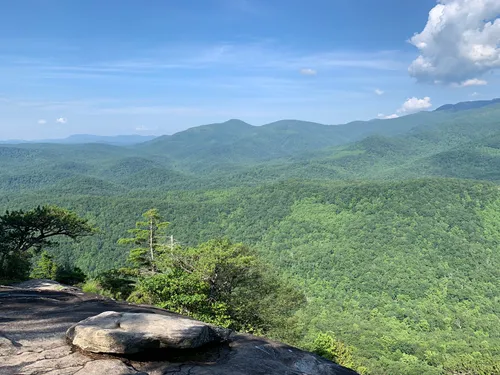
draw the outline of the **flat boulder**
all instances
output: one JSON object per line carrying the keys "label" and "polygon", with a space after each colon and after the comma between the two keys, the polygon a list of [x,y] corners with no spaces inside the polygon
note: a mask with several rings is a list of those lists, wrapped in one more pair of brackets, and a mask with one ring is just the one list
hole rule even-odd
{"label": "flat boulder", "polygon": [[211,344],[227,341],[231,331],[217,327],[198,321],[175,315],[162,315],[150,313],[134,313],[108,311],[86,319],[72,326],[67,330],[66,335],[71,344],[84,351],[95,353],[124,355],[141,353],[151,349],[192,349]]}

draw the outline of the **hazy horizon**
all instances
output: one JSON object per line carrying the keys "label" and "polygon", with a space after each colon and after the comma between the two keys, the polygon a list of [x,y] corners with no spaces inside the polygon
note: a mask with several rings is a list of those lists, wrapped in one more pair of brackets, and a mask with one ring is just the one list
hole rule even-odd
{"label": "hazy horizon", "polygon": [[252,124],[263,124],[287,118],[331,124],[378,118],[392,118],[438,107],[444,104],[500,96],[500,79],[497,73],[500,66],[500,3],[496,0],[424,0],[417,3],[392,0],[345,2],[318,0],[309,3],[279,0],[270,3],[262,0],[209,0],[202,3],[192,0],[177,3],[157,1],[148,3],[90,0],[85,2],[19,0],[4,4],[0,17],[0,139],[43,139],[64,138],[72,134],[171,134],[195,126],[238,118]]}
{"label": "hazy horizon", "polygon": [[[110,134],[88,133],[76,133],[57,138],[35,138],[31,139],[25,138],[18,138],[4,139],[0,138],[0,142],[19,141],[34,142],[42,140],[63,140],[68,138],[81,136],[102,137],[126,137],[130,136],[145,137],[157,137],[173,135],[184,131],[190,129],[203,126],[226,123],[232,121],[242,121],[249,125],[258,127],[267,125],[281,121],[289,121],[312,122],[314,121],[291,119],[282,119],[262,124],[252,124],[240,119],[236,118],[218,122],[198,124],[193,126],[187,127],[181,130],[170,133],[156,134],[140,134],[139,132],[133,133],[116,133]],[[341,126],[351,124],[349,123],[360,121],[367,122],[375,120],[384,120],[377,118],[366,120],[353,120],[345,123],[331,124],[317,123],[326,126]]]}

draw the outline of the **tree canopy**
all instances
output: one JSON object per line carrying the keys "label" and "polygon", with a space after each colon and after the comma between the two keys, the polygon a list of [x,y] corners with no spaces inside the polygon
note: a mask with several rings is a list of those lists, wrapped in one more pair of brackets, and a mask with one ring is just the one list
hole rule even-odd
{"label": "tree canopy", "polygon": [[0,270],[4,276],[16,277],[29,273],[29,265],[28,261],[31,255],[39,253],[43,249],[54,245],[56,237],[66,237],[74,240],[94,233],[95,229],[85,220],[73,212],[56,206],[40,206],[31,210],[8,211],[0,217]]}
{"label": "tree canopy", "polygon": [[151,209],[142,215],[148,220],[136,223],[136,229],[128,231],[136,236],[130,239],[120,240],[120,244],[139,245],[144,247],[132,248],[128,259],[129,267],[106,272],[97,278],[105,292],[132,302],[152,304],[202,320],[243,331],[258,333],[274,331],[279,332],[281,328],[291,323],[292,314],[305,303],[304,295],[296,288],[287,284],[260,261],[256,252],[241,243],[232,243],[228,238],[214,239],[193,247],[188,247],[167,243],[164,236],[159,236],[159,230],[167,228],[167,223],[161,221],[161,217],[157,209]]}

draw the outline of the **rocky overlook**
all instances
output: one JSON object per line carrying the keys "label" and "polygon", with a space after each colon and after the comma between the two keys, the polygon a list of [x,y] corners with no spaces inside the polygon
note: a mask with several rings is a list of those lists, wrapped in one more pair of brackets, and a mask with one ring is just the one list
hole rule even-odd
{"label": "rocky overlook", "polygon": [[356,375],[355,372],[307,352],[263,338],[234,332],[216,327],[153,307],[121,303],[99,296],[86,294],[74,288],[65,288],[58,284],[35,281],[13,287],[0,286],[0,375],[39,375],[91,375],[96,374],[117,375],[140,374],[161,375],[165,374],[192,375],[256,374],[325,375]]}

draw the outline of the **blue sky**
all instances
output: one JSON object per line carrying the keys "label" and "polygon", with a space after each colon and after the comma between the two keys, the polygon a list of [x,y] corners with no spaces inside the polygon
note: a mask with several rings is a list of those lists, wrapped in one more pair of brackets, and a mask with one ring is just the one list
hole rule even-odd
{"label": "blue sky", "polygon": [[417,1],[383,0],[338,1],[334,0],[187,0],[180,1],[139,0],[18,0],[3,3],[0,15],[0,139],[32,139],[62,137],[77,133],[108,134],[169,134],[193,126],[236,118],[258,125],[289,118],[332,124],[376,118],[400,116],[420,110],[428,110],[445,103],[499,97],[500,80],[497,75],[500,64],[500,1],[493,0],[421,0]]}

